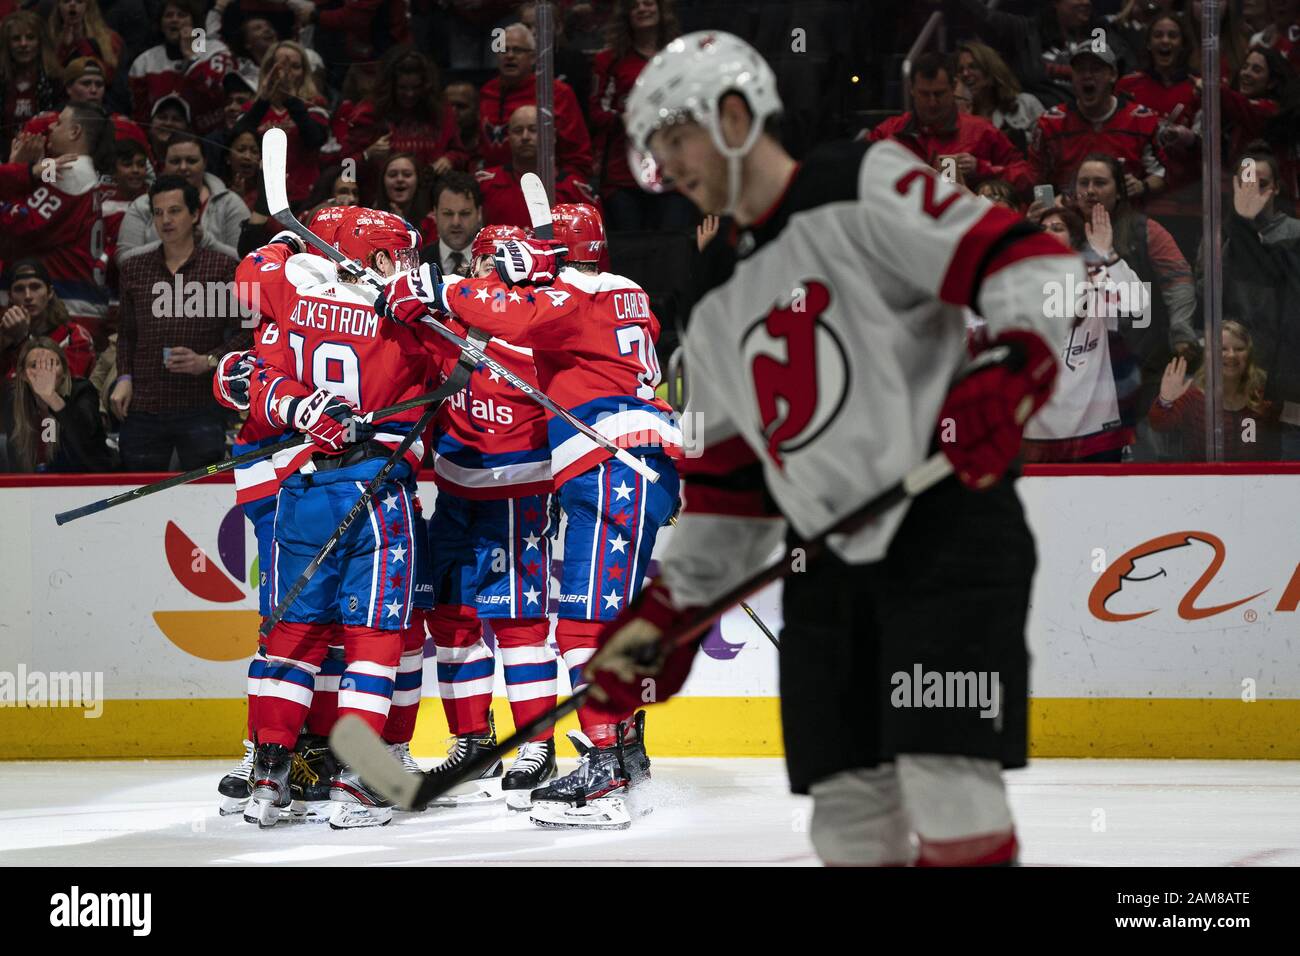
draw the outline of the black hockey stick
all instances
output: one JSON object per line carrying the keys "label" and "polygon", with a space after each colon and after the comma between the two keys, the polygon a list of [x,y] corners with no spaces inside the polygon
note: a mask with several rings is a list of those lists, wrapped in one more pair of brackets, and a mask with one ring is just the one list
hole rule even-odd
{"label": "black hockey stick", "polygon": [[[439,780],[429,773],[418,776],[405,771],[377,734],[360,718],[349,714],[338,721],[329,737],[335,753],[381,794],[403,809],[421,809],[456,786],[475,778],[512,751],[584,705],[595,684],[588,684],[561,704],[522,727],[503,742]],[[824,552],[829,536],[854,533],[902,501],[915,497],[952,474],[952,465],[942,451],[931,456],[900,480],[811,540],[797,543],[783,559],[770,565],[694,613],[689,621],[664,633],[657,644],[648,646],[646,658],[655,658],[700,637],[723,612],[768,585],[791,574],[796,563],[805,563]]]}
{"label": "black hockey stick", "polygon": [[[354,261],[313,233],[296,218],[289,208],[283,172],[286,160],[287,142],[283,129],[273,128],[264,133],[262,149],[269,214],[296,235],[356,278],[365,280],[381,292],[385,289],[384,277]],[[486,351],[459,335],[432,316],[427,316],[422,322],[436,333],[497,375],[539,405],[568,424],[581,434],[608,452],[648,481],[657,482],[660,478],[657,472],[589,426],[566,408],[557,404],[539,389],[529,384],[487,355]]]}
{"label": "black hockey stick", "polygon": [[[172,488],[268,458],[283,451],[310,444],[310,439],[302,435],[296,435],[286,439],[204,467],[176,475],[54,515],[58,525]],[[381,419],[435,402],[443,397],[444,386],[439,389],[372,412],[371,419]]]}
{"label": "black hockey stick", "polygon": [[308,584],[321,565],[360,514],[367,509],[376,491],[415,441],[430,424],[439,407],[439,401],[429,406],[389,456],[380,469],[367,484],[357,501],[288,591],[260,627],[259,632],[263,638],[267,637]]}

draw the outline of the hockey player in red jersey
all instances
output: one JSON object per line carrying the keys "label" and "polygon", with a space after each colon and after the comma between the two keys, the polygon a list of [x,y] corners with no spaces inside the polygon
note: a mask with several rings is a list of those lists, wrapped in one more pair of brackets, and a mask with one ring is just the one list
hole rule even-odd
{"label": "hockey player in red jersey", "polygon": [[[283,232],[239,264],[236,282],[265,320],[255,348],[258,365],[250,380],[250,417],[271,429],[291,428],[309,435],[313,442],[274,464],[280,484],[271,557],[271,604],[277,604],[421,412],[417,409],[372,424],[361,421],[361,413],[420,395],[430,376],[429,354],[411,331],[378,320],[374,312],[375,291],[344,276],[324,258],[305,254],[299,238]],[[343,644],[345,669],[339,684],[338,715],[357,714],[381,734],[388,716],[412,605],[413,478],[424,450],[418,439],[376,492],[366,518],[356,521],[270,634],[254,714],[257,745],[249,819],[272,826],[288,802],[291,753],[307,714],[315,681],[332,642]],[[382,275],[416,262],[416,235],[401,219],[383,212],[354,207],[337,225],[335,246]],[[346,767],[332,780],[330,824],[335,827],[383,825],[393,811]]]}
{"label": "hockey player in red jersey", "polygon": [[[645,676],[655,676],[659,702],[681,690],[699,641],[666,653],[659,636],[763,567],[788,533],[793,546],[819,535],[941,448],[957,475],[894,507],[855,533],[831,538],[826,552],[786,578],[780,655],[783,735],[792,790],[813,796],[812,843],[825,863],[849,865],[1003,865],[1016,859],[1016,837],[1000,771],[1026,763],[1028,668],[1024,631],[1034,558],[1033,542],[1011,482],[1000,480],[1017,453],[1024,421],[1048,399],[1057,369],[1053,349],[1073,320],[1072,303],[1052,307],[1051,290],[1084,282],[1083,261],[1013,213],[961,191],[896,143],[826,145],[796,163],[769,130],[781,109],[774,73],[754,49],[729,33],[683,35],[653,58],[630,95],[625,117],[636,170],[648,186],[674,186],[704,213],[724,215],[717,235],[702,252],[700,292],[684,342],[689,389],[688,409],[706,442],[700,457],[684,459],[684,509],[655,581],[600,637],[601,649],[586,671],[612,707],[639,702]],[[987,708],[956,695],[935,707],[919,707],[920,691],[900,692],[917,670],[940,675],[981,675],[997,692]],[[963,305],[986,317],[994,348],[953,384],[966,359]],[[654,666],[637,662],[650,646],[660,651]]]}
{"label": "hockey player in red jersey", "polygon": [[[548,617],[550,555],[548,529],[552,484],[545,412],[492,371],[483,366],[474,372],[466,389],[444,404],[435,422],[434,467],[439,493],[429,527],[435,605],[428,624],[437,648],[439,692],[454,741],[448,758],[431,772],[448,774],[496,744],[490,711],[495,672],[494,653],[483,639],[483,621],[491,625],[498,647],[514,724],[520,727],[556,705],[557,658],[550,644]],[[552,729],[523,745],[501,782],[501,790],[512,809],[528,809],[532,791],[554,777],[556,766]],[[496,225],[482,228],[471,245],[470,277],[486,277],[495,273],[494,256],[499,241],[526,239],[520,227]],[[485,348],[489,355],[531,385],[538,383],[531,351],[494,338]],[[471,782],[451,793],[442,803],[463,804],[497,798],[489,788]],[[484,776],[499,777],[503,770],[498,762]],[[446,355],[444,377],[457,357]]]}
{"label": "hockey player in red jersey", "polygon": [[[444,287],[430,265],[392,281],[389,313],[401,322],[416,323],[428,308],[440,309],[513,344],[531,348],[541,390],[604,436],[646,462],[661,478],[653,484],[559,418],[550,416],[548,428],[556,501],[566,517],[556,640],[573,688],[583,687],[582,670],[595,650],[597,633],[639,594],[659,528],[668,522],[677,506],[677,473],[673,458],[680,452],[681,433],[668,405],[654,395],[660,376],[654,347],[660,330],[646,293],[630,280],[598,270],[606,239],[598,212],[588,205],[561,205],[554,208],[555,244],[511,239],[498,245],[496,277],[477,279],[450,277]],[[569,734],[581,756],[578,770],[532,793],[531,819],[540,826],[623,827],[631,822],[623,794],[650,775],[642,734],[644,718],[631,707],[584,706],[578,710],[582,731]],[[559,254],[569,264],[555,274]]]}

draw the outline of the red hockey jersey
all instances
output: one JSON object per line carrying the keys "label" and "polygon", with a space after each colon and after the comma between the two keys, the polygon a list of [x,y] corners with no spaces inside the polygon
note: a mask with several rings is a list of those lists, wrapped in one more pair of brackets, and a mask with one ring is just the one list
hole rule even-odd
{"label": "red hockey jersey", "polygon": [[[550,492],[552,484],[546,417],[542,408],[485,366],[479,366],[473,373],[466,388],[445,400],[436,418],[433,448],[435,479],[439,489],[470,499],[505,499]],[[491,358],[534,387],[539,385],[531,351],[493,338],[485,349]],[[446,381],[458,361],[458,353],[440,337],[428,332],[438,341],[429,343],[440,366],[440,381]],[[446,321],[459,334],[465,335],[465,329],[452,317]]]}
{"label": "red hockey jersey", "polygon": [[80,156],[69,166],[60,170],[54,184],[37,183],[26,196],[0,203],[0,259],[11,260],[21,257],[39,257],[50,272],[55,292],[63,301],[71,316],[96,335],[107,314],[109,297],[104,274],[104,228],[102,217],[102,204],[105,190],[89,156]]}
{"label": "red hockey jersey", "polygon": [[[286,396],[305,396],[321,386],[366,411],[373,411],[423,394],[434,370],[430,354],[415,333],[393,322],[382,321],[373,309],[378,293],[366,285],[338,282],[334,263],[312,254],[292,254],[284,244],[272,242],[244,258],[236,270],[237,291],[244,305],[261,314],[265,322],[254,346],[260,365],[250,381],[250,416],[270,430],[279,430],[269,415],[271,403]],[[423,411],[417,408],[383,420],[374,440],[395,447]],[[310,445],[272,460],[278,480],[307,464],[315,448]],[[405,456],[414,474],[423,457],[425,445],[417,438]]]}
{"label": "red hockey jersey", "polygon": [[[509,117],[521,106],[536,104],[535,81],[530,77],[510,90],[502,88],[500,77],[494,77],[483,86],[480,92],[479,105],[481,130],[479,153],[485,168],[508,163],[511,157],[507,136]],[[591,145],[585,121],[576,96],[569,84],[557,79],[554,85],[554,112],[556,165],[565,167],[584,177],[591,173]]]}
{"label": "red hockey jersey", "polygon": [[225,74],[235,70],[236,64],[228,49],[218,41],[209,38],[207,51],[188,61],[171,58],[163,44],[152,47],[139,55],[132,64],[128,74],[135,122],[148,126],[152,105],[168,94],[179,94],[191,108],[191,126],[196,135],[205,136],[224,127],[225,95],[223,85]]}
{"label": "red hockey jersey", "polygon": [[1074,176],[1084,156],[1091,152],[1103,152],[1118,158],[1127,172],[1139,178],[1151,175],[1167,176],[1163,157],[1154,140],[1161,118],[1152,110],[1139,104],[1117,98],[1115,109],[1102,121],[1094,123],[1083,117],[1076,108],[1067,104],[1059,104],[1040,116],[1031,143],[1029,160],[1039,183],[1050,183],[1059,191],[1072,189]]}
{"label": "red hockey jersey", "polygon": [[[591,275],[566,267],[551,287],[506,289],[497,279],[451,279],[443,288],[444,307],[465,322],[507,341],[531,348],[540,387],[555,401],[615,444],[625,448],[656,447],[673,456],[680,453],[681,433],[670,407],[654,394],[661,377],[655,347],[660,325],[650,309],[648,295],[630,279],[607,273]],[[610,454],[559,417],[550,416],[548,425],[552,468],[556,486],[610,458]]]}
{"label": "red hockey jersey", "polygon": [[[520,184],[521,175],[515,171],[511,164],[480,170],[476,175],[483,198],[483,222],[492,225],[511,225],[526,229],[531,228],[531,221]],[[599,202],[585,181],[570,171],[559,168],[556,175],[555,192],[555,203],[585,203],[599,207]]]}

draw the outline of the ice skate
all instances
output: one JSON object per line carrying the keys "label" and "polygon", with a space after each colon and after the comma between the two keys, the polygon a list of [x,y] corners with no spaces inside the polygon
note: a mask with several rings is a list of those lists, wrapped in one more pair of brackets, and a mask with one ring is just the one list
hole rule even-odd
{"label": "ice skate", "polygon": [[220,795],[219,814],[223,816],[233,815],[242,812],[248,804],[251,792],[250,778],[253,770],[255,747],[251,741],[246,740],[242,742],[245,749],[243,757],[239,764],[225,775],[219,783],[218,790]]}
{"label": "ice skate", "polygon": [[[501,790],[496,778],[502,777],[503,764],[498,761],[489,767],[477,778],[458,785],[428,805],[438,807],[451,807],[481,804],[501,799]],[[489,724],[487,733],[462,735],[455,737],[445,759],[429,772],[433,777],[445,779],[467,762],[477,759],[482,753],[495,747],[497,743],[495,731],[494,719],[489,712]]]}
{"label": "ice skate", "polygon": [[294,819],[317,822],[328,817],[331,809],[330,801],[331,781],[339,769],[339,764],[329,749],[327,738],[318,735],[302,734],[297,741],[290,770],[291,814]]}
{"label": "ice skate", "polygon": [[[627,793],[650,778],[650,763],[643,744],[644,711],[637,713],[628,724],[619,724],[615,745],[597,748],[581,731],[571,731],[568,736],[579,753],[579,765],[574,771],[531,793],[532,808],[529,821],[542,828],[627,829],[635,812],[627,805]],[[635,815],[644,815],[649,809],[636,810]]]}
{"label": "ice skate", "polygon": [[355,772],[343,767],[334,777],[331,783],[329,825],[334,830],[388,825],[392,820],[393,806],[378,793],[365,784]]}
{"label": "ice skate", "polygon": [[260,744],[256,750],[251,783],[251,798],[244,811],[244,821],[257,824],[261,828],[273,827],[280,818],[282,811],[289,808],[292,802],[290,776],[294,753],[280,744]]}
{"label": "ice skate", "polygon": [[522,811],[531,809],[533,791],[541,788],[555,777],[557,770],[555,744],[553,739],[539,742],[527,742],[521,746],[515,760],[503,777],[501,789],[510,811]]}

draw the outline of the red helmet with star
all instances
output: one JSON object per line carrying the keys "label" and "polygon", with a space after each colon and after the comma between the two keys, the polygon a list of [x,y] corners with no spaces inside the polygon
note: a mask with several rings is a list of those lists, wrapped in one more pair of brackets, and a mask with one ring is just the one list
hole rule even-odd
{"label": "red helmet with star", "polygon": [[571,262],[599,262],[605,249],[606,238],[601,215],[595,207],[587,204],[559,204],[552,207],[554,238],[568,248],[565,260]]}
{"label": "red helmet with star", "polygon": [[403,219],[393,214],[363,207],[348,207],[338,224],[334,245],[347,256],[373,268],[375,264],[375,254],[382,251],[391,259],[398,272],[418,266],[418,233]]}
{"label": "red helmet with star", "polygon": [[489,256],[495,254],[497,243],[512,239],[520,240],[529,238],[527,231],[518,226],[510,225],[486,225],[479,230],[471,245],[471,258],[476,259],[482,256]]}

